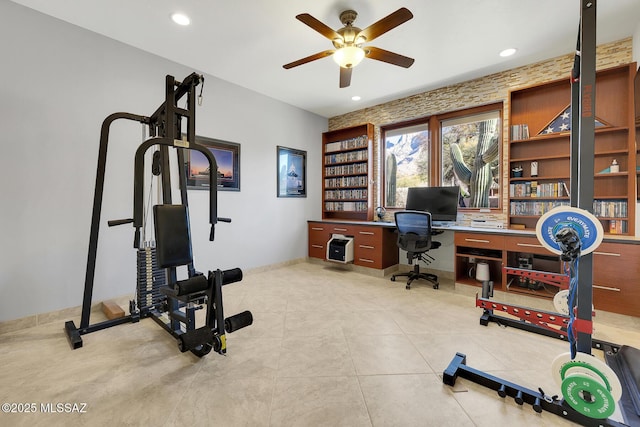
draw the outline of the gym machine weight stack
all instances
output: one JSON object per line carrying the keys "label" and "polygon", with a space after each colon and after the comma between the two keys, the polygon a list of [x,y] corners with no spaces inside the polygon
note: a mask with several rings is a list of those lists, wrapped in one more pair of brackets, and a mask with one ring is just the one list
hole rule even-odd
{"label": "gym machine weight stack", "polygon": [[[195,141],[195,119],[196,87],[205,81],[202,75],[193,73],[180,82],[166,75],[165,102],[149,117],[126,113],[115,113],[107,117],[102,124],[86,272],[80,327],[72,321],[65,322],[65,331],[73,350],[83,346],[82,335],[149,317],[161,326],[177,340],[179,349],[183,352],[190,351],[201,358],[212,350],[222,354],[226,353],[226,334],[253,324],[252,312],[245,311],[225,319],[222,298],[222,286],[242,280],[242,271],[238,268],[223,271],[218,269],[205,275],[195,270],[193,262],[187,193],[184,150],[199,151],[209,162],[209,221],[211,225],[209,240],[213,242],[216,222],[232,222],[227,218],[218,218],[217,213],[217,162],[211,151]],[[90,315],[94,283],[110,124],[119,119],[137,121],[147,126],[149,138],[138,147],[135,154],[133,218],[108,221],[109,227],[134,223],[134,246],[137,250],[137,270],[136,299],[129,302],[129,315],[90,325]],[[157,147],[157,151],[153,152],[151,170],[160,183],[162,204],[153,206],[155,242],[141,241],[141,229],[145,229],[144,183],[145,155],[150,147]],[[169,155],[171,148],[177,157],[180,204],[172,204],[172,191]],[[204,326],[197,327],[195,311],[206,308]],[[186,267],[188,278],[178,281],[178,267]],[[177,102],[186,95],[186,108],[179,108]],[[186,137],[182,128],[183,121],[186,121]]]}

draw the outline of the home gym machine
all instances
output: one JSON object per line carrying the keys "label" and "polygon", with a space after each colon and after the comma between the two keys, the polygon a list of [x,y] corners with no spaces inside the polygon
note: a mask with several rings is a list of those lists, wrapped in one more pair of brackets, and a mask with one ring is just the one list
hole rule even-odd
{"label": "home gym machine", "polygon": [[[181,352],[190,351],[200,358],[213,350],[221,354],[226,353],[226,334],[252,324],[252,312],[246,311],[224,319],[222,286],[243,280],[240,268],[210,271],[206,275],[194,270],[186,182],[185,150],[199,151],[206,159],[209,166],[209,222],[211,226],[209,240],[214,241],[215,225],[219,222],[230,222],[230,219],[217,217],[217,162],[211,151],[195,141],[195,119],[196,87],[205,81],[202,75],[193,73],[180,82],[172,76],[166,76],[165,102],[149,117],[126,113],[115,113],[107,117],[102,125],[81,318],[79,329],[72,320],[65,323],[65,330],[73,350],[82,347],[82,335],[149,317],[153,319],[176,339]],[[137,251],[137,282],[135,299],[129,302],[129,314],[90,325],[90,317],[96,262],[110,125],[119,118],[143,123],[150,137],[138,147],[135,154],[133,218],[108,221],[109,226],[132,224],[135,230],[133,246]],[[158,196],[162,203],[153,206],[153,226],[156,241],[146,241],[147,218],[145,213],[150,210],[145,206],[144,175],[149,169],[159,183]],[[180,204],[172,204],[170,149],[176,154],[180,197]],[[206,307],[203,326],[197,327],[196,311]],[[150,147],[157,148],[151,155],[151,167],[145,169],[145,155]],[[185,267],[187,278],[178,281],[178,267]],[[178,108],[178,101],[186,96],[186,108]],[[183,131],[183,122],[186,122],[186,135]],[[148,200],[153,195],[149,189]],[[202,87],[198,99],[202,97]]]}
{"label": "home gym machine", "polygon": [[[506,268],[508,274],[519,275],[553,284],[564,290],[554,301],[558,314],[488,300],[492,291],[484,284],[482,298],[476,297],[476,305],[485,309],[480,323],[485,326],[491,321],[566,340],[570,343],[570,351],[555,357],[551,369],[554,380],[561,390],[562,398],[545,394],[541,388],[535,391],[467,366],[465,353],[457,353],[443,374],[443,383],[454,387],[457,377],[461,377],[497,391],[500,397],[512,396],[518,405],[531,404],[536,412],[548,411],[584,426],[640,426],[640,349],[592,340],[593,323],[592,288],[593,265],[591,252],[602,242],[603,231],[599,220],[589,212],[593,209],[593,199],[595,84],[595,56],[596,0],[580,0],[581,10],[577,52],[572,73],[572,110],[580,114],[572,114],[571,141],[571,207],[558,207],[544,214],[537,223],[536,234],[542,245],[559,256],[565,264],[567,274],[559,275]],[[591,355],[592,348],[603,350],[606,363]],[[519,319],[515,320],[497,315],[495,311],[507,313]],[[609,418],[616,414],[616,419]]]}

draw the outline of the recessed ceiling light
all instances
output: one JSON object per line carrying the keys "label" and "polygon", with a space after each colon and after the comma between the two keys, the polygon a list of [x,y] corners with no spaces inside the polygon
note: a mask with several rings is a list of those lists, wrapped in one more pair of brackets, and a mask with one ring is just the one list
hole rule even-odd
{"label": "recessed ceiling light", "polygon": [[516,53],[516,49],[514,48],[509,48],[500,52],[499,55],[502,57],[507,57],[512,55]]}
{"label": "recessed ceiling light", "polygon": [[354,101],[358,101],[361,100],[361,97],[357,95],[354,96],[353,95],[351,99]]}
{"label": "recessed ceiling light", "polygon": [[172,20],[177,24],[179,25],[186,26],[190,24],[190,18],[184,14],[180,13],[175,13],[171,15]]}

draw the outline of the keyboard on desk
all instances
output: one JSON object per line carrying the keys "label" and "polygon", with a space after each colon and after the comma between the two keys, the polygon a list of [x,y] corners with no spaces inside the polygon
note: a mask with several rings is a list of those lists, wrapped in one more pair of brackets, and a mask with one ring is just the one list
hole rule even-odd
{"label": "keyboard on desk", "polygon": [[452,221],[432,221],[432,227],[435,228],[446,228],[451,227],[456,225],[456,223]]}

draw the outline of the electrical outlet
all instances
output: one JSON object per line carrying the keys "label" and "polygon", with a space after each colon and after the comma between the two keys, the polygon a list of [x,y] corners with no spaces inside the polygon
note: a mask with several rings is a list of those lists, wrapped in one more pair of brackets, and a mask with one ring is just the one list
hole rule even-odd
{"label": "electrical outlet", "polygon": [[471,257],[468,260],[469,263],[471,264],[475,264],[476,262],[475,258]]}

